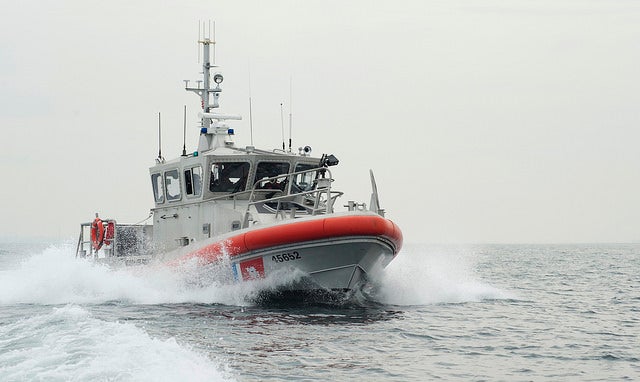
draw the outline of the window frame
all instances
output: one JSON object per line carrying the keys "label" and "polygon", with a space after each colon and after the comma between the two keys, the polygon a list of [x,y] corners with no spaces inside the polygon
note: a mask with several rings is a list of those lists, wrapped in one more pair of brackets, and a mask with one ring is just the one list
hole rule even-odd
{"label": "window frame", "polygon": [[[204,187],[202,166],[198,164],[199,165],[190,166],[183,169],[184,183],[184,190],[186,198],[198,198],[202,197]],[[194,176],[195,174],[194,169],[198,169],[200,173],[198,174],[200,178],[199,183],[200,181],[199,193],[195,192],[196,188],[195,186],[196,184]],[[191,193],[189,193],[189,188],[191,188]],[[186,175],[188,171],[189,175]]]}
{"label": "window frame", "polygon": [[[178,168],[166,169],[168,170],[163,171],[163,176],[165,193],[165,197],[166,201],[170,203],[175,202],[182,200],[182,183],[180,171]],[[177,176],[176,178],[178,182],[177,188],[178,192],[177,197],[171,199],[170,197],[167,179],[167,174],[171,172],[176,172]]]}
{"label": "window frame", "polygon": [[[162,204],[166,202],[165,192],[164,177],[163,172],[157,172],[151,174],[152,189],[155,203],[158,204]],[[160,179],[160,184],[158,184],[157,179]],[[157,192],[160,191],[160,194]]]}

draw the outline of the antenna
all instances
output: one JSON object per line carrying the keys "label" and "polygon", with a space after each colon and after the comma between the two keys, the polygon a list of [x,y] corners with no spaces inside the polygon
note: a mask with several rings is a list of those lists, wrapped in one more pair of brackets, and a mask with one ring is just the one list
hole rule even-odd
{"label": "antenna", "polygon": [[159,111],[158,116],[158,132],[159,148],[158,159],[160,159],[162,158],[161,151],[161,114]]}
{"label": "antenna", "polygon": [[215,34],[215,21],[213,21],[213,35],[211,35],[211,22],[210,20],[209,31],[209,37],[213,44],[213,63],[216,64],[216,46],[215,41],[216,43]]}
{"label": "antenna", "polygon": [[159,148],[158,157],[156,160],[157,163],[163,163],[164,161],[164,159],[161,154],[161,114],[162,113],[158,112],[158,134]]}
{"label": "antenna", "polygon": [[250,134],[251,144],[253,147],[253,142],[252,113],[252,108],[251,85],[251,81],[250,62],[248,66],[249,72],[248,70],[249,82],[249,108]]}
{"label": "antenna", "polygon": [[199,42],[201,39],[201,32],[202,22],[200,19],[198,22],[198,37],[196,41],[197,51],[198,61],[196,62],[200,63],[201,61],[201,55],[200,49]]}
{"label": "antenna", "polygon": [[183,147],[182,156],[187,156],[186,151],[186,113],[187,109],[186,105],[184,105],[184,109],[183,128]]}
{"label": "antenna", "polygon": [[250,136],[251,144],[253,147],[253,138],[252,119],[252,103],[251,94],[249,97],[249,108],[250,126]]}
{"label": "antenna", "polygon": [[292,146],[292,78],[290,75],[290,97],[289,116],[289,152],[291,152]]}
{"label": "antenna", "polygon": [[285,151],[285,135],[284,130],[283,111],[283,104],[281,101],[280,105],[281,113],[281,120],[282,138],[282,150]]}

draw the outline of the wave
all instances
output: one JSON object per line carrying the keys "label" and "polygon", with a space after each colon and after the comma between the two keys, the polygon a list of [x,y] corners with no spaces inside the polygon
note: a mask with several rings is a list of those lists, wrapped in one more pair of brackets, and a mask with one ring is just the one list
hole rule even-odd
{"label": "wave", "polygon": [[173,339],[164,340],[153,338],[133,324],[104,321],[95,318],[86,310],[74,304],[61,307],[54,307],[47,312],[0,326],[0,380],[119,380],[152,381],[165,380],[220,381],[227,380],[220,369],[209,358],[179,344]]}

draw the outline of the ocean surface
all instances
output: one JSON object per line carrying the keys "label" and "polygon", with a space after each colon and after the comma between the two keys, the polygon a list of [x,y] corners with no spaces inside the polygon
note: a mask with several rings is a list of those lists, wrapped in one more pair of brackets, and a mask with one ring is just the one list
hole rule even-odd
{"label": "ocean surface", "polygon": [[13,243],[0,241],[0,381],[483,381],[569,381],[640,380],[640,244],[435,246],[408,244],[369,291],[331,305],[290,303],[266,304],[255,301],[260,290],[277,286],[277,280],[221,286],[206,280],[194,280],[187,274],[156,267],[115,270],[74,257],[74,243]]}

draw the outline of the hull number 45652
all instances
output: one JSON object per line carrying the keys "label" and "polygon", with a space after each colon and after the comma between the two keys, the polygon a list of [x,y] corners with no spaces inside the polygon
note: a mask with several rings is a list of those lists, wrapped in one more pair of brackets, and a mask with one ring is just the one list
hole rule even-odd
{"label": "hull number 45652", "polygon": [[272,261],[278,263],[296,260],[301,258],[300,254],[296,251],[291,252],[272,256]]}

